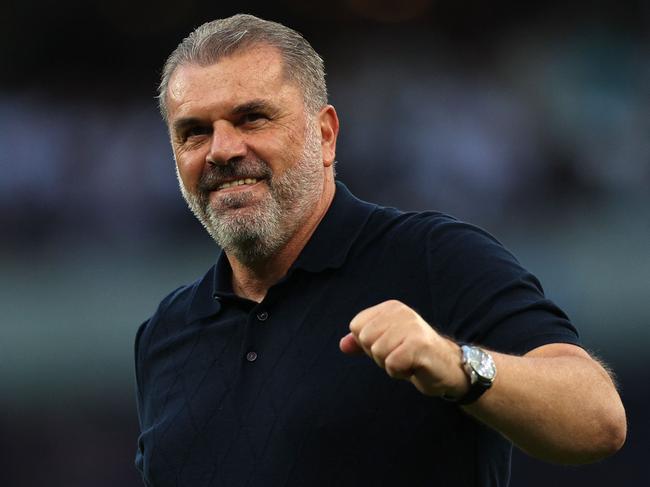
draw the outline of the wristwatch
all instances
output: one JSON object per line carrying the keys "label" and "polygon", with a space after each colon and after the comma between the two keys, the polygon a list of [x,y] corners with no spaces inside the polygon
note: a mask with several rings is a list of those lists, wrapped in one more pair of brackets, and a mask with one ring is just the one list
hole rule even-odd
{"label": "wristwatch", "polygon": [[496,376],[496,366],[490,354],[478,347],[475,346],[461,345],[462,366],[468,376],[470,383],[470,388],[466,394],[458,398],[443,397],[460,405],[466,405],[474,402],[486,391],[492,386]]}

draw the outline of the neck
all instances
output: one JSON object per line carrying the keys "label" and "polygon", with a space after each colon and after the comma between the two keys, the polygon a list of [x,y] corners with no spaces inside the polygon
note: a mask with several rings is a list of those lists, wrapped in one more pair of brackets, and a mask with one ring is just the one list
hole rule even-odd
{"label": "neck", "polygon": [[307,217],[287,243],[278,252],[266,259],[253,263],[242,263],[234,255],[226,254],[232,269],[232,286],[236,295],[258,302],[262,301],[267,294],[268,289],[284,277],[291,266],[296,260],[316,229],[329,208],[334,197],[335,187],[332,180],[330,184],[325,184],[321,197],[315,206],[315,210],[311,213]]}

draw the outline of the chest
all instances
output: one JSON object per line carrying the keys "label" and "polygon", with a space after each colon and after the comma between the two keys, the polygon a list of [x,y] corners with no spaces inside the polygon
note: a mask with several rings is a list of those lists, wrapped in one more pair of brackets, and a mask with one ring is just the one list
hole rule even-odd
{"label": "chest", "polygon": [[225,485],[236,485],[238,475],[251,469],[269,476],[288,477],[297,461],[304,469],[322,470],[322,463],[359,459],[359,449],[369,452],[368,463],[377,461],[372,446],[380,442],[386,445],[382,453],[391,462],[421,443],[424,452],[451,442],[449,431],[466,428],[457,410],[438,400],[422,396],[408,383],[391,379],[366,356],[350,357],[339,351],[338,342],[348,331],[349,322],[359,310],[396,296],[390,286],[376,286],[366,279],[364,285],[342,287],[335,275],[316,284],[306,279],[297,279],[270,291],[265,301],[252,307],[225,302],[217,315],[186,326],[184,331],[165,335],[176,339],[153,339],[143,376],[143,432],[141,439],[145,471],[153,477],[169,470],[209,476],[217,466]]}

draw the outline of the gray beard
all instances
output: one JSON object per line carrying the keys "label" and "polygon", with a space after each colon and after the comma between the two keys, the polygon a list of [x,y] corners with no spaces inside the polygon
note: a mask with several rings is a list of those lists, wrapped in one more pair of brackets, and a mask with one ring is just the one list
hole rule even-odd
{"label": "gray beard", "polygon": [[[237,161],[225,166],[213,166],[202,175],[196,193],[189,193],[179,177],[181,191],[190,209],[215,241],[228,254],[236,257],[242,264],[250,266],[268,259],[284,247],[313,209],[322,192],[324,180],[319,138],[309,127],[304,149],[299,161],[279,176],[274,176],[266,163],[259,159]],[[265,180],[259,184],[269,184],[269,191],[265,199],[252,207],[248,207],[252,195],[232,193],[220,196],[218,208],[210,203],[209,196],[215,185],[214,181],[225,174],[235,178],[264,176]],[[235,211],[245,206],[245,211]]]}

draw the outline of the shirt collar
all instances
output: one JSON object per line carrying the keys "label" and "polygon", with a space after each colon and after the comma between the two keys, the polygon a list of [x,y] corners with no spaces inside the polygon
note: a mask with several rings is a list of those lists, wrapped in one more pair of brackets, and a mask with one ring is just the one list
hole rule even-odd
{"label": "shirt collar", "polygon": [[[337,181],[335,194],[331,205],[312,236],[288,272],[287,277],[297,269],[302,269],[309,272],[317,273],[329,268],[338,268],[343,264],[353,244],[368,218],[377,206],[358,199],[351,193],[343,183]],[[213,283],[211,299],[227,299],[236,297],[232,288],[232,270],[225,254],[222,250],[210,275]]]}
{"label": "shirt collar", "polygon": [[343,183],[337,181],[335,195],[329,209],[305,247],[290,269],[289,273],[296,269],[303,269],[309,272],[320,272],[329,268],[338,268],[343,264],[352,246],[368,218],[377,206],[358,199],[351,193]]}

